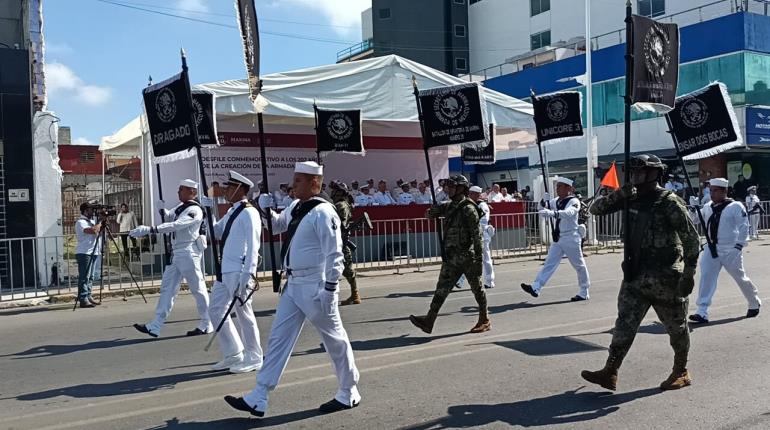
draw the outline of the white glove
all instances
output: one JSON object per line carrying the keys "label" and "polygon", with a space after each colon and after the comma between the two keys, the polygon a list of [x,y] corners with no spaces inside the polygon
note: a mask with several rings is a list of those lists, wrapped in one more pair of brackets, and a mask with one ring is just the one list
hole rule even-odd
{"label": "white glove", "polygon": [[199,197],[201,205],[204,207],[214,208],[214,200],[211,198],[207,196],[201,196]]}
{"label": "white glove", "polygon": [[555,211],[548,209],[542,209],[538,211],[539,215],[545,218],[553,218],[555,215]]}
{"label": "white glove", "polygon": [[689,201],[690,205],[693,206],[699,206],[700,202],[697,196],[690,196]]}
{"label": "white glove", "polygon": [[551,199],[551,197],[549,193],[547,192],[546,191],[543,195],[542,199],[546,201],[550,201]]}
{"label": "white glove", "polygon": [[129,232],[129,236],[135,238],[142,237],[147,235],[151,233],[151,227],[142,225],[140,225]]}
{"label": "white glove", "polygon": [[258,199],[258,203],[259,207],[263,210],[267,210],[267,209],[272,207],[272,199],[270,195],[268,194],[261,194]]}
{"label": "white glove", "polygon": [[246,288],[250,288],[250,283],[252,280],[252,276],[250,273],[246,272],[242,272],[240,276],[239,282],[239,286]]}
{"label": "white glove", "polygon": [[166,204],[164,200],[156,200],[155,202],[155,206],[158,210],[167,208],[166,207]]}

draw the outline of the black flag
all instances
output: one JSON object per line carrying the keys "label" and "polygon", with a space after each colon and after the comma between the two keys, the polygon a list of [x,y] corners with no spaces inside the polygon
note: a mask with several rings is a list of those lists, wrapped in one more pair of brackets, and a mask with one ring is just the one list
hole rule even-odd
{"label": "black flag", "polygon": [[327,152],[332,151],[354,153],[363,155],[364,151],[363,145],[361,110],[341,111],[320,109],[314,106],[316,114],[316,130],[317,152]]}
{"label": "black flag", "polygon": [[633,37],[632,44],[634,64],[633,71],[632,103],[644,110],[650,110],[660,113],[665,113],[674,107],[678,80],[679,58],[679,32],[677,24],[664,24],[645,17],[634,15],[632,19]]}
{"label": "black flag", "polygon": [[495,145],[494,124],[490,124],[489,127],[490,142],[485,148],[478,149],[471,147],[462,147],[461,158],[464,164],[494,164],[496,161]]}
{"label": "black flag", "polygon": [[215,95],[212,92],[196,90],[192,92],[192,100],[195,117],[195,121],[198,131],[199,141],[201,145],[208,145],[219,146],[216,124]]}
{"label": "black flag", "polygon": [[191,101],[186,80],[186,74],[180,73],[162,82],[148,87],[143,90],[143,96],[153,151],[157,162],[164,162],[194,156],[195,152],[190,149],[197,147],[193,132]]}
{"label": "black flag", "polygon": [[535,123],[538,141],[541,143],[549,140],[580,136],[583,136],[582,113],[581,115],[582,107],[581,94],[578,92],[561,92],[543,96],[538,96],[533,98],[534,121]]}
{"label": "black flag", "polygon": [[243,42],[244,50],[244,56],[246,64],[251,99],[256,100],[260,91],[259,74],[260,63],[259,40],[259,35],[256,11],[254,0],[236,0],[236,5],[240,30]]}
{"label": "black flag", "polygon": [[463,144],[480,149],[489,145],[489,133],[486,112],[486,103],[481,94],[477,83],[471,83],[447,87],[443,87],[419,91],[419,100],[423,114],[425,131],[424,135],[426,148],[459,144]]}
{"label": "black flag", "polygon": [[726,88],[723,83],[715,83],[696,91],[677,98],[675,108],[665,115],[675,138],[677,154],[684,159],[698,159],[712,156],[743,144],[736,116]]}

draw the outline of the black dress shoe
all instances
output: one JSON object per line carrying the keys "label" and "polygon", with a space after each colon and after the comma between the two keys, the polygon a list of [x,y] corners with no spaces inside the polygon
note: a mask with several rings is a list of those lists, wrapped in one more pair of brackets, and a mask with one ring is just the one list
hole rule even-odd
{"label": "black dress shoe", "polygon": [[705,324],[710,323],[708,319],[698,314],[693,314],[688,317],[692,324]]}
{"label": "black dress shoe", "polygon": [[245,412],[249,412],[252,416],[263,417],[266,412],[257,410],[248,405],[245,400],[241,397],[236,397],[228,395],[223,398],[230,406],[237,410]]}
{"label": "black dress shoe", "polygon": [[495,287],[488,285],[487,285],[482,286],[486,289],[491,289]]}
{"label": "black dress shoe", "polygon": [[82,308],[91,308],[96,307],[86,299],[82,299],[84,300],[80,300],[79,307]]}
{"label": "black dress shoe", "polygon": [[524,291],[528,293],[533,297],[537,298],[539,295],[539,293],[535,292],[532,286],[528,284],[522,283],[521,282],[521,287]]}
{"label": "black dress shoe", "polygon": [[571,303],[572,302],[583,301],[587,300],[587,299],[579,295],[575,295],[574,297],[570,298]]}
{"label": "black dress shoe", "polygon": [[332,400],[323,404],[319,408],[319,412],[325,414],[337,412],[342,410],[351,409],[358,406],[360,402],[355,403],[351,406],[342,403],[335,399]]}
{"label": "black dress shoe", "polygon": [[758,308],[756,309],[750,309],[747,311],[746,318],[752,318],[757,317],[760,311],[760,309]]}
{"label": "black dress shoe", "polygon": [[152,337],[157,338],[158,336],[157,334],[153,333],[143,324],[134,324],[133,327],[138,331],[142,333],[147,334]]}
{"label": "black dress shoe", "polygon": [[186,333],[187,336],[195,336],[207,334],[207,332],[203,331],[196,327],[195,329],[187,332]]}

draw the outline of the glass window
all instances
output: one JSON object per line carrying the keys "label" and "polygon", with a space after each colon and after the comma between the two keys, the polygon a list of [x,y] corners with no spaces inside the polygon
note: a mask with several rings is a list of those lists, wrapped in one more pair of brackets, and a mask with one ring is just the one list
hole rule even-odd
{"label": "glass window", "polygon": [[466,27],[463,25],[455,25],[454,28],[454,33],[455,37],[459,37],[462,38],[466,37]]}
{"label": "glass window", "polygon": [[455,58],[455,68],[458,70],[467,70],[467,60],[464,58]]}
{"label": "glass window", "polygon": [[382,8],[384,9],[379,9],[379,18],[382,19],[387,19],[391,18],[391,12],[390,8]]}
{"label": "glass window", "polygon": [[638,0],[637,5],[637,13],[642,16],[644,16],[652,18],[664,15],[665,13],[665,0]]}
{"label": "glass window", "polygon": [[770,91],[768,88],[770,85],[770,56],[766,55],[751,53],[745,53],[745,102],[748,104],[755,104],[770,105]]}
{"label": "glass window", "polygon": [[530,0],[530,16],[534,16],[539,14],[550,10],[550,0]]}
{"label": "glass window", "polygon": [[537,49],[541,47],[550,45],[551,41],[551,30],[546,31],[542,32],[531,35],[531,50]]}

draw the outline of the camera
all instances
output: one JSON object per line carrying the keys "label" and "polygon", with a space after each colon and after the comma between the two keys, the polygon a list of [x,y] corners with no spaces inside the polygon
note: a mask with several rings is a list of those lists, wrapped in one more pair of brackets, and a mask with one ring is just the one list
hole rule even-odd
{"label": "camera", "polygon": [[108,217],[112,217],[117,215],[117,211],[116,206],[97,204],[91,204],[90,206],[93,210],[95,215],[101,218]]}

